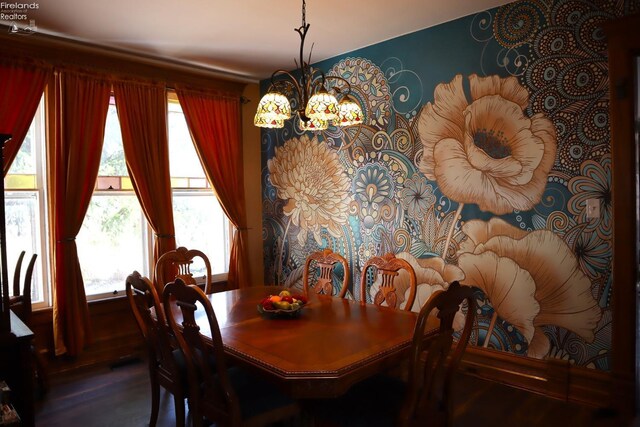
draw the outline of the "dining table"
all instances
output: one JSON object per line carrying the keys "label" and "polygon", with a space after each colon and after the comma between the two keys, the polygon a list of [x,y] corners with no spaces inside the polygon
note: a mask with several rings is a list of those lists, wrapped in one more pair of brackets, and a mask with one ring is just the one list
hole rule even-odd
{"label": "dining table", "polygon": [[[212,305],[221,333],[225,354],[232,363],[246,368],[274,383],[284,392],[295,398],[331,398],[341,396],[354,384],[376,374],[398,366],[407,358],[411,346],[417,313],[340,298],[312,293],[307,295],[308,301],[296,316],[275,317],[259,312],[258,306],[265,297],[278,294],[285,288],[276,286],[255,286],[209,294],[208,298]],[[205,341],[211,343],[209,324],[204,310],[196,310],[196,320]],[[439,322],[433,318],[427,328],[427,336],[436,331]],[[173,313],[179,325],[182,318],[180,311],[175,307]]]}

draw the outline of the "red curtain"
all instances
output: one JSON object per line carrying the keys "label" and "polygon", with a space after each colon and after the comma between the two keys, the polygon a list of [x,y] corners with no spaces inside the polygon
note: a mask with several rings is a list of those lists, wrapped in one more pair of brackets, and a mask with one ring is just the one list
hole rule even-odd
{"label": "red curtain", "polygon": [[90,340],[90,321],[75,239],[79,231],[92,196],[97,177],[104,137],[104,132],[110,93],[110,83],[97,77],[64,72],[55,77],[55,108],[51,111],[54,128],[54,148],[49,151],[50,210],[52,218],[53,230],[54,294],[54,335],[56,354],[78,355]]}
{"label": "red curtain", "polygon": [[0,134],[10,134],[13,138],[3,146],[4,161],[3,170],[3,177],[6,175],[27,133],[34,116],[43,93],[45,84],[51,71],[47,69],[28,65],[1,63],[0,68]]}
{"label": "red curtain", "polygon": [[231,288],[244,287],[248,285],[248,259],[246,250],[247,232],[246,210],[244,190],[242,145],[240,125],[240,99],[179,89],[176,90],[202,165],[224,211],[236,229],[233,239],[231,249],[228,281]]}
{"label": "red curtain", "polygon": [[[169,156],[167,132],[167,100],[164,86],[132,82],[116,82],[114,86],[114,92],[123,141],[126,163],[134,189],[147,219],[156,235],[154,250],[153,266],[162,254],[176,248],[172,203],[172,196],[169,166]],[[165,277],[172,277],[173,269],[165,272]]]}

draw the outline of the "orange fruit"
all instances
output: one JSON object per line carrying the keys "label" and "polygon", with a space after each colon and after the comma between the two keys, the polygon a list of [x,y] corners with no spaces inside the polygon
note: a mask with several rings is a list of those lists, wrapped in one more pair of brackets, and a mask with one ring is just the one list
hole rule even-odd
{"label": "orange fruit", "polygon": [[272,295],[274,296],[270,296],[271,303],[272,302],[279,302],[281,301],[281,297],[277,295]]}

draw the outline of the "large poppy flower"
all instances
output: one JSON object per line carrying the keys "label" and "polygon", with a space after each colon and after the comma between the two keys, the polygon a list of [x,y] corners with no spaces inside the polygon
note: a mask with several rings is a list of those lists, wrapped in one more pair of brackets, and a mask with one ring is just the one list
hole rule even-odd
{"label": "large poppy flower", "polygon": [[440,84],[435,88],[434,103],[427,103],[421,111],[418,126],[423,152],[419,167],[429,180],[436,180],[441,191],[451,199],[460,203],[475,203],[482,209],[499,215],[518,210],[529,210],[539,202],[546,184],[546,178],[554,162],[557,145],[554,126],[550,120],[539,113],[528,119],[523,112],[528,103],[528,93],[514,77],[502,78],[494,76],[484,78],[473,75],[469,76],[471,103],[464,94],[462,75],[458,75],[448,84]]}

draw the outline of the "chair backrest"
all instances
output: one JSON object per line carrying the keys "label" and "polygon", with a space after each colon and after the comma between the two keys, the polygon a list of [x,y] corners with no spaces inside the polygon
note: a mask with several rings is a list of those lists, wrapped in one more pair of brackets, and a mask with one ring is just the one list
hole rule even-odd
{"label": "chair backrest", "polygon": [[14,272],[13,281],[13,296],[17,296],[21,295],[21,266],[25,255],[25,251],[21,251],[21,252],[18,258]]}
{"label": "chair backrest", "polygon": [[[311,290],[319,294],[334,295],[334,289],[332,275],[333,271],[337,264],[341,264],[344,272],[342,283],[340,290],[337,294],[340,298],[344,298],[348,290],[349,278],[349,270],[347,260],[339,254],[334,252],[330,249],[324,249],[324,250],[312,253],[307,258],[304,269],[303,280],[304,292],[307,293]],[[314,262],[319,271],[314,284],[310,284],[310,274],[311,266]]]}
{"label": "chair backrest", "polygon": [[[451,381],[468,343],[476,311],[476,306],[471,287],[461,285],[456,281],[451,283],[447,290],[434,293],[421,310],[415,326],[410,359],[407,393],[400,416],[400,423],[403,427],[427,425],[447,425],[449,416],[448,411]],[[463,301],[467,301],[467,311],[463,329],[459,337],[453,353],[450,355],[454,339],[453,321]],[[425,339],[427,319],[436,309],[440,324],[437,334]]]}
{"label": "chair backrest", "polygon": [[397,308],[399,304],[398,299],[398,290],[395,283],[395,279],[398,275],[398,271],[402,269],[406,270],[409,274],[410,282],[409,294],[405,301],[404,310],[410,311],[413,305],[416,296],[417,282],[415,271],[409,262],[401,258],[396,258],[393,253],[388,253],[381,257],[373,257],[366,262],[362,270],[360,286],[360,294],[363,302],[366,302],[366,298],[368,291],[368,284],[369,280],[367,272],[370,268],[376,268],[381,280],[380,286],[376,293],[372,298],[372,302],[378,306],[386,302],[387,306]]}
{"label": "chair backrest", "polygon": [[[186,284],[197,284],[191,271],[191,267],[194,259],[198,257],[202,259],[204,263],[206,271],[205,280],[205,293],[208,294],[212,292],[212,279],[211,266],[208,258],[204,253],[199,250],[193,249],[190,250],[184,247],[179,247],[174,250],[164,253],[158,260],[155,267],[155,279],[160,292],[166,284],[176,278],[181,278]],[[167,277],[167,271],[171,271],[170,266],[174,266],[175,277]]]}
{"label": "chair backrest", "polygon": [[148,348],[150,360],[155,360],[158,368],[164,375],[173,379],[178,382],[181,374],[172,353],[174,349],[170,332],[157,291],[149,279],[135,271],[126,278],[126,294],[131,308],[137,323],[145,339]]}
{"label": "chair backrest", "polygon": [[25,253],[25,251],[22,251],[19,256],[14,272],[13,285],[13,292],[14,296],[10,299],[10,304],[11,308],[14,312],[25,324],[29,325],[32,312],[32,300],[31,293],[32,281],[35,264],[37,258],[37,254],[33,254],[30,260],[25,273],[21,294],[20,288],[21,280],[21,267]]}
{"label": "chair backrest", "polygon": [[[206,295],[200,288],[186,284],[181,278],[176,278],[174,282],[167,283],[163,292],[163,303],[168,322],[184,354],[189,378],[189,395],[191,400],[190,405],[194,405],[197,413],[205,412],[210,421],[224,425],[241,425],[241,415],[239,401],[231,383],[227,372],[223,345],[218,322],[210,302]],[[195,314],[198,307],[203,307],[211,334],[211,344],[206,343],[200,331]],[[182,315],[181,325],[177,324],[175,312],[177,306]]]}

